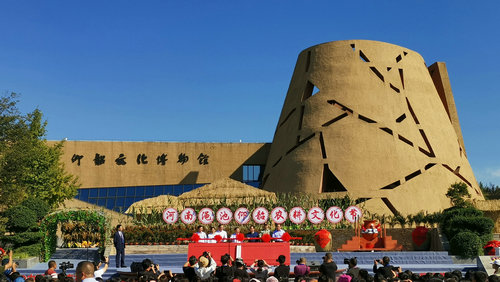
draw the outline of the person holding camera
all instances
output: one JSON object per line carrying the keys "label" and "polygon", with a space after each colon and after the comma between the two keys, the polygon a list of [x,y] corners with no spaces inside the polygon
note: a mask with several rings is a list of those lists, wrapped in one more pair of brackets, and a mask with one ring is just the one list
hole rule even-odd
{"label": "person holding camera", "polygon": [[347,274],[351,276],[356,279],[358,279],[360,278],[359,273],[360,269],[357,266],[357,258],[355,257],[352,258],[343,260],[345,261],[343,262],[348,265],[348,267]]}
{"label": "person holding camera", "polygon": [[160,274],[159,266],[158,264],[154,264],[150,259],[144,259],[142,262],[143,271],[142,271],[138,273],[138,277],[144,277],[148,281],[153,280],[157,281]]}
{"label": "person holding camera", "polygon": [[228,282],[232,281],[234,274],[234,268],[228,264],[233,261],[232,257],[228,254],[224,254],[226,255],[221,256],[221,262],[222,266],[216,268],[215,276],[218,278],[218,281],[223,282]]}
{"label": "person holding camera", "polygon": [[264,261],[266,260],[255,260],[253,264],[250,266],[250,270],[253,274],[254,273],[256,279],[260,280],[265,282],[269,276],[268,274],[269,272],[269,265]]}
{"label": "person holding camera", "polygon": [[194,267],[195,272],[197,276],[200,280],[205,280],[210,278],[212,274],[216,269],[216,263],[212,257],[210,252],[204,252],[203,255],[198,258],[198,262],[197,266]]}
{"label": "person holding camera", "polygon": [[[393,276],[392,269],[392,265],[390,265],[390,258],[386,256],[385,256],[381,259],[383,260],[374,260],[373,271],[374,274],[378,274],[379,273],[385,277],[388,278]],[[382,267],[379,267],[378,265],[379,263],[382,264]]]}
{"label": "person holding camera", "polygon": [[[96,265],[95,266],[94,276],[97,278],[102,278],[102,276],[107,270],[109,266],[109,259],[106,255],[104,258],[104,261],[101,261]],[[101,268],[101,267],[104,262],[104,267]]]}
{"label": "person holding camera", "polygon": [[238,279],[241,281],[247,281],[251,278],[246,270],[246,268],[245,264],[241,258],[236,258],[236,259],[234,262],[234,279]]}
{"label": "person holding camera", "polygon": [[297,265],[294,268],[295,281],[298,281],[298,278],[308,276],[310,272],[310,267],[306,265],[307,261],[305,257],[301,257],[300,259],[296,261]]}
{"label": "person holding camera", "polygon": [[58,274],[56,272],[57,265],[56,261],[52,260],[51,259],[48,263],[48,268],[45,272],[44,275],[49,275],[53,278],[55,279],[58,278]]}
{"label": "person holding camera", "polygon": [[286,265],[285,266],[286,258],[284,255],[280,255],[277,260],[277,261],[279,264],[280,265],[276,267],[274,271],[274,277],[275,277],[280,281],[288,281],[289,276],[290,272],[290,266]]}
{"label": "person holding camera", "polygon": [[185,278],[186,278],[191,282],[196,282],[197,280],[197,276],[195,272],[194,268],[197,263],[197,259],[195,256],[191,256],[188,260],[183,266],[183,271]]}
{"label": "person holding camera", "polygon": [[[13,254],[11,249],[8,254],[9,257],[6,263],[4,265],[3,262],[1,267],[0,265],[0,273],[2,273],[6,270],[12,268],[13,264]],[[3,258],[6,254],[6,252],[2,249],[0,248],[0,260],[4,261],[3,260]]]}

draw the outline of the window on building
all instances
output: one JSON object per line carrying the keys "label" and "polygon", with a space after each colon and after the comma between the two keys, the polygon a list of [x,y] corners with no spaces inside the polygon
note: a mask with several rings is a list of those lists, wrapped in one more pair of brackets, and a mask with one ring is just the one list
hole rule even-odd
{"label": "window on building", "polygon": [[262,180],[262,175],[264,171],[264,166],[260,165],[243,165],[243,177],[242,182],[247,183],[252,183],[259,182],[259,185]]}

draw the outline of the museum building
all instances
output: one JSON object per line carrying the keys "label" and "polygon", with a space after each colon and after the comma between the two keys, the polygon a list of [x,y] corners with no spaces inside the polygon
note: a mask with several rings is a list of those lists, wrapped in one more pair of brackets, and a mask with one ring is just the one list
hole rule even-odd
{"label": "museum building", "polygon": [[337,196],[348,194],[363,201],[366,207],[374,212],[390,214],[399,213],[414,213],[424,210],[431,212],[449,207],[450,203],[445,194],[450,185],[456,182],[465,182],[473,199],[479,199],[483,197],[468,161],[446,66],[439,62],[428,66],[418,53],[403,47],[381,42],[364,40],[345,40],[316,45],[302,51],[299,55],[276,129],[272,143],[206,143],[140,142],[65,141],[63,160],[68,171],[78,176],[81,185],[76,198],[117,211],[123,211],[136,201],[165,194],[177,195],[227,177],[273,192],[299,192]]}

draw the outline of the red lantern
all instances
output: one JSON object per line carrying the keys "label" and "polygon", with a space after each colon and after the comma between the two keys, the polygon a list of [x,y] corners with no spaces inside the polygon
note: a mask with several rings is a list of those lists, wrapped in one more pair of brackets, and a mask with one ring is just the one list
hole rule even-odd
{"label": "red lantern", "polygon": [[330,241],[330,232],[324,229],[320,229],[314,236],[314,239],[318,245],[322,248],[325,248]]}
{"label": "red lantern", "polygon": [[220,235],[215,235],[214,238],[218,244],[222,239],[222,236]]}
{"label": "red lantern", "polygon": [[262,239],[263,242],[267,242],[266,243],[271,241],[271,235],[267,234],[264,234],[261,239]]}
{"label": "red lantern", "polygon": [[200,240],[200,236],[196,233],[195,233],[191,236],[190,240],[196,243]]}

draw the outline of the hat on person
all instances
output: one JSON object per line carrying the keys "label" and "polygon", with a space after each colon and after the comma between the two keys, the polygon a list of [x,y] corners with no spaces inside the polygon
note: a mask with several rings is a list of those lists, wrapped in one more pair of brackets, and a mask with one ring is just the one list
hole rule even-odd
{"label": "hat on person", "polygon": [[338,278],[337,282],[350,282],[352,278],[350,275],[343,274]]}
{"label": "hat on person", "polygon": [[208,260],[207,258],[202,256],[202,257],[199,258],[199,263],[201,267],[205,267],[208,266],[209,261]]}
{"label": "hat on person", "polygon": [[492,260],[491,264],[494,265],[500,266],[500,259],[497,259],[493,261]]}

